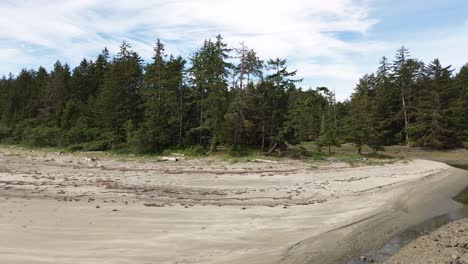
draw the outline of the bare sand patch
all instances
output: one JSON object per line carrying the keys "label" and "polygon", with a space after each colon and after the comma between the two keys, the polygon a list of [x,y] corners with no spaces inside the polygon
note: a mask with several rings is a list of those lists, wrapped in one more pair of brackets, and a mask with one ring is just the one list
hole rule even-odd
{"label": "bare sand patch", "polygon": [[283,160],[273,163],[252,162],[232,164],[204,159],[173,162],[155,162],[150,160],[126,161],[103,157],[94,159],[81,155],[60,155],[56,153],[35,152],[1,149],[0,161],[0,258],[6,263],[335,263],[354,253],[374,236],[382,237],[374,244],[383,243],[385,238],[432,212],[420,209],[428,206],[411,200],[445,203],[444,210],[457,205],[445,199],[468,183],[468,177],[463,173],[444,164],[425,160],[400,161],[379,166],[350,167],[345,164],[322,163],[315,167],[299,161]]}

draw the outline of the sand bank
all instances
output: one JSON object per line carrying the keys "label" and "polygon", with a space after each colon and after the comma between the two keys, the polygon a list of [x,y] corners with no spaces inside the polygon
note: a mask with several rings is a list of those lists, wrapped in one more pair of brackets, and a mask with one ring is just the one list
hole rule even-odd
{"label": "sand bank", "polygon": [[36,152],[32,153],[2,149],[0,158],[0,259],[6,263],[266,263],[338,263],[348,256],[382,243],[393,234],[433,214],[458,206],[448,198],[468,183],[466,173],[441,163],[422,160],[403,161],[377,166],[352,167],[345,163],[327,162],[314,165],[297,161],[281,161],[277,163],[240,163],[234,164],[206,159],[175,162],[127,161],[101,157],[96,160],[83,156]]}

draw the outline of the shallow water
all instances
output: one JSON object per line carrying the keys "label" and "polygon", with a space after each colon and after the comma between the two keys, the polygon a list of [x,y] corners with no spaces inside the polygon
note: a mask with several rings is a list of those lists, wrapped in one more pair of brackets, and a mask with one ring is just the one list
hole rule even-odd
{"label": "shallow water", "polygon": [[[430,233],[440,227],[451,222],[468,217],[468,203],[463,207],[447,214],[431,218],[419,224],[409,228],[402,233],[396,236],[384,245],[381,249],[373,251],[363,255],[374,260],[378,263],[383,262],[398,252],[402,248],[422,235]],[[360,261],[360,257],[359,256],[347,262],[347,264],[358,264],[369,263]],[[463,165],[452,165],[453,167],[468,170],[468,164]],[[463,191],[464,192],[468,192],[468,188]]]}
{"label": "shallow water", "polygon": [[450,166],[461,169],[468,170],[468,164],[460,164],[456,165],[450,164]]}

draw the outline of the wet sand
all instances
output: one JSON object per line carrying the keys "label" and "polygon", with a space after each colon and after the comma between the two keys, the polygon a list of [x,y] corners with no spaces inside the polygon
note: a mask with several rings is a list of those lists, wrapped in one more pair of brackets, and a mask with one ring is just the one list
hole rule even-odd
{"label": "wet sand", "polygon": [[369,244],[376,247],[395,233],[433,214],[440,213],[435,207],[445,210],[458,206],[450,197],[468,184],[467,173],[437,162],[421,160],[403,161],[375,166],[352,167],[344,163],[330,161],[312,165],[298,161],[284,160],[277,163],[230,163],[212,159],[185,160],[174,162],[158,162],[143,159],[127,160],[100,156],[94,159],[94,154],[64,155],[48,152],[19,150],[2,148],[0,154],[0,260],[7,263],[337,263],[362,250],[366,251]]}

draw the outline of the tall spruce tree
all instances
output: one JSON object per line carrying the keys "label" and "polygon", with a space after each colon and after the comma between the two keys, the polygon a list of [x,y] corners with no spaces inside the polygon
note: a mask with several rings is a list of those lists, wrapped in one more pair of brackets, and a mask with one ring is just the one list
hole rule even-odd
{"label": "tall spruce tree", "polygon": [[347,132],[347,140],[355,145],[358,154],[362,154],[363,147],[367,145],[373,149],[378,150],[382,149],[381,140],[381,135],[377,129],[377,120],[375,114],[375,77],[372,75],[365,75],[360,81],[351,97],[349,108],[349,115],[347,118],[346,128]]}
{"label": "tall spruce tree", "polygon": [[420,146],[438,149],[453,147],[459,144],[448,127],[448,123],[447,114],[449,110],[449,103],[447,100],[451,91],[452,82],[451,77],[452,71],[451,66],[443,67],[438,59],[434,59],[425,69],[425,75],[424,88],[421,93],[416,113],[416,119],[415,123],[411,125],[410,130],[412,137],[417,139],[416,144]]}
{"label": "tall spruce tree", "polygon": [[233,66],[227,62],[230,50],[224,42],[222,37],[218,35],[215,41],[209,40],[205,41],[202,48],[191,58],[192,66],[190,70],[191,80],[198,94],[199,126],[190,132],[199,134],[199,143],[202,145],[211,144],[210,150],[214,151],[223,132],[223,124],[224,116],[227,110],[228,81],[229,71]]}
{"label": "tall spruce tree", "polygon": [[131,46],[124,41],[120,47],[120,51],[109,66],[109,70],[106,72],[102,88],[96,100],[96,110],[100,117],[99,126],[108,132],[107,136],[114,146],[126,141],[127,135],[127,128],[137,125],[141,118],[141,111],[139,111],[140,101],[140,91],[142,72],[141,60],[138,54],[131,50]]}
{"label": "tall spruce tree", "polygon": [[451,122],[455,131],[456,136],[465,143],[465,146],[468,146],[468,82],[468,64],[465,64],[460,70],[455,78],[454,83],[455,91],[454,89],[455,94],[451,96],[452,101],[452,105],[451,107],[452,111],[450,116]]}
{"label": "tall spruce tree", "polygon": [[269,117],[270,139],[269,140],[270,144],[277,145],[284,145],[285,139],[279,133],[287,111],[288,105],[288,94],[291,92],[297,90],[295,84],[301,82],[303,79],[292,79],[297,73],[297,71],[288,71],[286,59],[275,58],[277,59],[271,59],[267,61],[266,69],[272,73],[265,77],[265,82],[269,83],[270,90],[265,93],[264,100],[268,100],[270,105],[269,110],[270,110]]}

